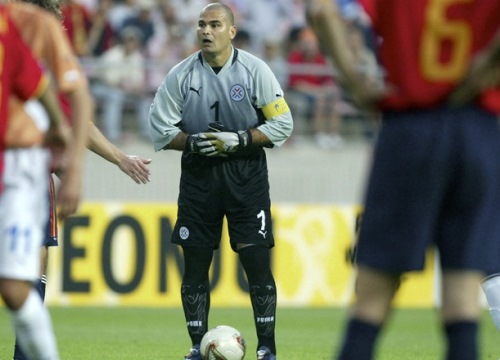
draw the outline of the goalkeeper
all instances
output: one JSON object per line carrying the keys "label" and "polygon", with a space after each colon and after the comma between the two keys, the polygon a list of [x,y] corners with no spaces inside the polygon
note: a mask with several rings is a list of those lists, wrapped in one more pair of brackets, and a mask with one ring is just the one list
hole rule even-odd
{"label": "goalkeeper", "polygon": [[227,220],[231,246],[238,255],[248,279],[258,340],[257,359],[274,360],[276,353],[275,339],[276,287],[270,264],[270,250],[274,245],[265,147],[281,146],[290,135],[293,127],[292,115],[284,99],[282,89],[275,76],[264,62],[247,52],[233,47],[231,42],[237,32],[231,10],[221,3],[211,3],[203,9],[198,20],[197,35],[200,50],[177,65],[169,72],[155,95],[149,114],[150,128],[155,150],[183,150],[177,221],[173,233],[172,242],[181,246],[184,254],[185,270],[182,283],[181,297],[192,347],[185,359],[201,359],[199,344],[208,327],[208,317],[210,305],[209,272],[214,250],[219,248],[224,215]]}

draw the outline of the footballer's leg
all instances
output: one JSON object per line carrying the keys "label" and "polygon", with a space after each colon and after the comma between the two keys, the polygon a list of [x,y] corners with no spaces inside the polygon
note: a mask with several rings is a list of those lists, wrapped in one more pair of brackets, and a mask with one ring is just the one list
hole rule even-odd
{"label": "footballer's leg", "polygon": [[500,272],[489,276],[482,281],[481,286],[487,300],[491,317],[498,331],[500,331]]}
{"label": "footballer's leg", "polygon": [[[43,303],[45,298],[46,282],[46,272],[48,261],[48,246],[42,246],[40,251],[41,271],[41,275],[39,279],[32,285],[40,297]],[[28,359],[22,350],[16,335],[16,340],[15,342],[13,360],[28,360]]]}
{"label": "footballer's leg", "polygon": [[470,360],[477,359],[478,349],[477,336],[478,330],[478,326],[481,310],[479,298],[478,284],[484,275],[480,271],[462,270],[449,270],[443,269],[443,278],[442,282],[443,292],[443,303],[441,312],[443,320],[444,328],[447,339],[447,354],[446,359],[465,359]]}
{"label": "footballer's leg", "polygon": [[[45,239],[40,251],[40,277],[33,285],[43,302],[45,299],[48,261],[49,255],[49,247],[58,246],[58,234],[55,199],[55,186],[53,177],[50,173],[48,178],[49,182],[48,192],[49,208],[49,218],[46,225],[45,232]],[[27,358],[21,349],[16,338],[14,350],[13,360],[27,360]]]}
{"label": "footballer's leg", "polygon": [[398,274],[392,274],[359,265],[356,281],[356,295],[357,301],[353,306],[352,311],[345,330],[344,337],[337,359],[357,359],[361,360],[372,359],[375,351],[376,343],[379,334],[391,310],[391,301],[399,286],[400,281]]}
{"label": "footballer's leg", "polygon": [[19,344],[23,349],[28,359],[46,359],[55,360],[59,359],[55,337],[53,331],[51,320],[47,309],[44,305],[39,295],[33,288],[31,283],[17,280],[7,279],[0,279],[0,291],[8,309],[13,327],[17,336],[17,340]]}
{"label": "footballer's leg", "polygon": [[206,247],[184,246],[183,248],[185,269],[181,289],[181,299],[185,316],[188,331],[192,344],[192,348],[185,359],[197,360],[201,360],[201,356],[199,352],[199,347],[202,337],[208,330],[208,317],[210,306],[210,297],[209,270],[213,256],[213,252],[212,248]]}
{"label": "footballer's leg", "polygon": [[40,297],[33,287],[40,274],[40,246],[43,242],[44,234],[44,225],[48,216],[48,206],[45,194],[48,185],[46,180],[48,164],[48,153],[45,149],[32,148],[5,151],[5,161],[4,190],[0,199],[0,229],[4,237],[0,251],[0,293],[5,302],[10,314],[12,325],[21,346],[29,359],[46,359],[55,360],[59,358],[54,334],[49,314]]}
{"label": "footballer's leg", "polygon": [[41,273],[39,281],[37,281],[34,285],[35,288],[43,302],[45,300],[46,288],[47,271],[48,261],[48,246],[42,246],[40,252],[41,250]]}
{"label": "footballer's leg", "polygon": [[275,281],[271,270],[270,257],[270,251],[267,245],[252,245],[238,244],[238,252],[240,261],[246,273],[249,284],[251,301],[253,309],[255,323],[258,341],[258,359],[271,360],[276,358],[275,330],[277,299],[277,294]]}

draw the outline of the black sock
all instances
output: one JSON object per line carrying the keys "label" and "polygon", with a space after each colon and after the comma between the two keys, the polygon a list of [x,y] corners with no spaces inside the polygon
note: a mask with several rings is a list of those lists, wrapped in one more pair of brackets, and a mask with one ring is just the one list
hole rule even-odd
{"label": "black sock", "polygon": [[460,321],[456,322],[452,322],[445,324],[445,331],[448,343],[446,360],[453,360],[458,359],[463,360],[474,360],[478,358],[477,336],[478,330],[478,326],[476,322],[470,321]]}
{"label": "black sock", "polygon": [[13,360],[27,360],[26,356],[24,354],[20,348],[16,340],[14,351]]}
{"label": "black sock", "polygon": [[262,346],[267,346],[275,356],[276,354],[275,335],[276,313],[276,299],[277,301],[276,287],[273,280],[273,282],[263,286],[252,286],[250,290],[250,294],[253,310],[258,342],[258,348]]}
{"label": "black sock", "polygon": [[194,284],[182,284],[181,296],[188,332],[193,345],[200,344],[203,336],[208,330],[208,314],[210,306],[210,301],[209,284],[208,283]]}
{"label": "black sock", "polygon": [[28,360],[20,348],[20,347],[17,342],[17,338],[16,341],[14,351],[13,360]]}
{"label": "black sock", "polygon": [[337,358],[340,360],[371,360],[373,357],[377,336],[380,330],[380,326],[374,325],[355,318],[351,318],[348,323],[344,336],[342,347]]}
{"label": "black sock", "polygon": [[195,247],[183,247],[185,268],[183,278],[181,290],[181,296],[188,332],[193,345],[199,345],[203,336],[208,330],[208,318],[210,306],[210,297],[209,270],[213,255],[213,251],[211,248]]}
{"label": "black sock", "polygon": [[[42,278],[37,281],[34,283],[34,287],[37,291],[43,302],[45,297],[46,283],[46,276],[42,274]],[[28,360],[27,358],[22,351],[16,339],[13,358],[15,360]]]}
{"label": "black sock", "polygon": [[267,247],[261,246],[248,246],[239,250],[239,257],[248,279],[250,290],[250,296],[253,310],[258,342],[257,348],[264,346],[268,347],[273,354],[277,355],[275,340],[276,309],[277,305],[277,294],[275,282],[271,271],[270,262],[270,251]]}

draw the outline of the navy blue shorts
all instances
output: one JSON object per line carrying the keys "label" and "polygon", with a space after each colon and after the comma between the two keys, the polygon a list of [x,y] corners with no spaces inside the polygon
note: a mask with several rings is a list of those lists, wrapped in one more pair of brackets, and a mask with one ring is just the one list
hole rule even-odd
{"label": "navy blue shorts", "polygon": [[53,234],[52,227],[50,219],[47,223],[46,227],[44,240],[43,242],[43,246],[47,246],[50,247],[54,246],[58,246],[58,241],[57,234],[55,237]]}
{"label": "navy blue shorts", "polygon": [[426,251],[433,245],[437,247],[443,269],[465,269],[492,272],[500,267],[500,128],[496,116],[475,107],[453,109],[445,108],[423,111],[384,113],[383,123],[376,148],[366,198],[356,257],[356,263],[384,271],[398,273],[423,269]]}
{"label": "navy blue shorts", "polygon": [[252,244],[259,244],[269,247],[274,247],[267,166],[264,150],[261,149],[254,154],[242,157],[220,158],[209,158],[196,155],[191,157],[183,155],[182,173],[181,177],[177,219],[172,238],[173,243],[183,246],[202,246],[217,249],[220,244],[222,233],[224,216],[227,220],[231,248],[235,251],[237,243]]}

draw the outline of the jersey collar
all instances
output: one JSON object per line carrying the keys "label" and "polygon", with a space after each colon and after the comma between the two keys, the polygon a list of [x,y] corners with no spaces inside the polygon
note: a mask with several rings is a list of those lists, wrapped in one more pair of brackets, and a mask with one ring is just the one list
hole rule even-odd
{"label": "jersey collar", "polygon": [[[219,73],[224,71],[237,61],[238,55],[239,52],[237,48],[233,47],[232,48],[232,52],[228,60],[224,65]],[[204,67],[213,71],[210,66],[204,59],[201,50],[200,50],[198,54],[198,58]]]}

